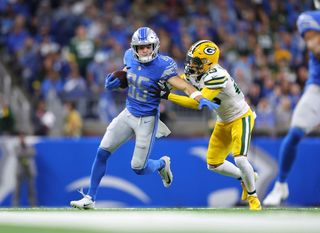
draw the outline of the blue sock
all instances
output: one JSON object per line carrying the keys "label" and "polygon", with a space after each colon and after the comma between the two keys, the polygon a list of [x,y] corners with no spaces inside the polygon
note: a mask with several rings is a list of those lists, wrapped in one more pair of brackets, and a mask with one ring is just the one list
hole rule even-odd
{"label": "blue sock", "polygon": [[95,200],[98,187],[103,176],[105,175],[106,171],[107,163],[107,159],[110,157],[111,153],[101,148],[98,148],[98,150],[92,167],[90,181],[90,187],[87,194],[91,196],[93,200]]}
{"label": "blue sock", "polygon": [[144,169],[140,170],[133,169],[139,175],[144,175],[153,173],[161,169],[165,166],[165,164],[164,160],[160,159],[159,160],[155,160],[149,159]]}
{"label": "blue sock", "polygon": [[283,141],[280,147],[279,166],[279,174],[278,178],[279,182],[285,182],[295,160],[297,151],[297,146],[301,139],[303,138],[305,134],[303,130],[299,128],[291,128],[286,136]]}

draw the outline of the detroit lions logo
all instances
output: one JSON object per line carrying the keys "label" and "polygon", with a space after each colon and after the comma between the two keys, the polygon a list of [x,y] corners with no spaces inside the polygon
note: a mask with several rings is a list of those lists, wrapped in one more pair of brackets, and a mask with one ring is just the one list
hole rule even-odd
{"label": "detroit lions logo", "polygon": [[216,51],[216,49],[212,47],[207,47],[204,49],[204,53],[208,55],[211,55],[215,53]]}

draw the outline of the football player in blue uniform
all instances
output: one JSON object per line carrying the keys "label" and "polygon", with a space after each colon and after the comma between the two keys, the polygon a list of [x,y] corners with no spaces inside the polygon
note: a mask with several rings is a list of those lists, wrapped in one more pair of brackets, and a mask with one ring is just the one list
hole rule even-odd
{"label": "football player in blue uniform", "polygon": [[314,129],[320,124],[320,45],[320,10],[316,11],[310,11],[302,13],[298,18],[297,25],[299,32],[304,40],[309,53],[309,74],[304,93],[295,108],[289,131],[282,143],[280,148],[279,163],[279,170],[278,179],[270,194],[264,199],[263,204],[267,206],[276,206],[280,205],[282,201],[288,198],[289,192],[287,181],[287,178],[290,172],[296,157],[298,144],[303,137]]}
{"label": "football player in blue uniform", "polygon": [[[110,123],[100,144],[92,167],[90,187],[87,194],[83,194],[83,198],[77,201],[71,201],[70,206],[82,209],[90,209],[94,208],[97,190],[100,182],[106,171],[107,160],[113,152],[135,134],[136,142],[131,162],[131,167],[136,174],[143,175],[159,172],[163,184],[166,188],[171,185],[173,177],[170,167],[170,157],[164,156],[157,160],[148,159],[157,133],[161,136],[165,136],[169,134],[169,130],[159,119],[160,90],[157,84],[160,81],[166,81],[174,87],[185,92],[191,98],[199,101],[199,109],[205,106],[212,110],[219,106],[204,98],[199,91],[178,76],[177,71],[177,66],[174,60],[169,57],[158,54],[160,43],[158,37],[154,31],[147,27],[141,27],[133,34],[131,42],[131,48],[126,51],[124,57],[124,63],[125,67],[123,70],[127,72],[128,88],[128,92],[126,102],[126,108]],[[118,89],[121,81],[112,74],[108,74],[106,78],[105,87],[110,90]]]}

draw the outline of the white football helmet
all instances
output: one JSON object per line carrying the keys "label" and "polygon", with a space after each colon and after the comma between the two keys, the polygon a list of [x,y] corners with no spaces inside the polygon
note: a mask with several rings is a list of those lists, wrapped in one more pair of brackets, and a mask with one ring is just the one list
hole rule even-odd
{"label": "white football helmet", "polygon": [[[147,27],[141,27],[135,31],[132,37],[131,43],[131,47],[135,54],[135,56],[138,60],[138,61],[142,63],[146,63],[151,61],[155,59],[157,56],[159,51],[160,43],[159,39],[155,32],[151,29]],[[150,55],[146,56],[139,56],[137,49],[139,45],[152,45],[152,52]]]}

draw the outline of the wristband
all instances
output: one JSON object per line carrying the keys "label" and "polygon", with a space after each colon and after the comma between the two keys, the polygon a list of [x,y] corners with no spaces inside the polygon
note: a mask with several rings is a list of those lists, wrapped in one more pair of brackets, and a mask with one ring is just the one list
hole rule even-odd
{"label": "wristband", "polygon": [[197,91],[193,92],[190,96],[191,99],[194,99],[198,96],[202,95],[200,91]]}

